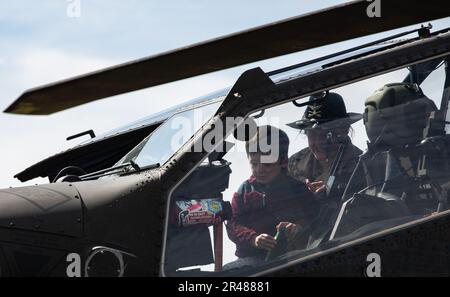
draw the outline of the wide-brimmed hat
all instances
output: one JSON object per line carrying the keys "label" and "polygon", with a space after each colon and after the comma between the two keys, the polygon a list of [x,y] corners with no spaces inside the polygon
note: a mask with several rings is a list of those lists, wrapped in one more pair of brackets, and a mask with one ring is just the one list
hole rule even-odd
{"label": "wide-brimmed hat", "polygon": [[326,92],[317,94],[310,97],[311,104],[307,106],[304,114],[301,120],[286,124],[290,127],[303,130],[317,128],[330,129],[349,126],[362,118],[362,114],[356,113],[347,113],[346,107],[343,99],[339,94],[330,92]]}

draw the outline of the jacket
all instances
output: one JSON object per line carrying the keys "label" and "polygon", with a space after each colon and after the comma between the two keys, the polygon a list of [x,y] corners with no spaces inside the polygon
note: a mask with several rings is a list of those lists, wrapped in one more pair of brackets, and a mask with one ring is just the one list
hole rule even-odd
{"label": "jacket", "polygon": [[243,183],[233,197],[232,202],[232,209],[233,213],[232,218],[227,225],[227,230],[229,237],[236,245],[236,256],[240,258],[245,257],[252,256],[260,258],[264,258],[267,251],[253,247],[252,243],[258,235],[264,233],[275,237],[277,224],[284,221],[299,224],[304,227],[313,220],[318,211],[318,205],[312,194],[308,190],[305,184],[286,175],[282,174],[275,180],[269,184],[261,184],[257,182],[253,176]]}

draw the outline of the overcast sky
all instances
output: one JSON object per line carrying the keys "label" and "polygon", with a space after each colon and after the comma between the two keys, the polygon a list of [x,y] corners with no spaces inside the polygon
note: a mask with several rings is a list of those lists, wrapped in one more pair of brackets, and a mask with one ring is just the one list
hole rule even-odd
{"label": "overcast sky", "polygon": [[[212,1],[208,0],[176,1],[139,1],[81,0],[80,17],[68,17],[67,10],[71,2],[64,0],[6,0],[0,2],[0,108],[4,110],[25,90],[43,84],[179,47],[328,6],[340,1],[284,1],[275,5],[273,1]],[[231,85],[239,74],[248,67],[220,72],[107,99],[49,116],[24,116],[0,114],[1,148],[0,188],[21,185],[18,180],[13,179],[13,175],[41,160],[70,147],[84,139],[65,142],[66,137],[91,128],[99,134],[179,103]],[[38,179],[30,183],[46,182]]]}
{"label": "overcast sky", "polygon": [[[0,109],[4,110],[25,90],[43,84],[194,43],[226,34],[345,2],[332,0],[286,0],[277,2],[265,0],[227,1],[195,0],[165,1],[132,0],[128,1],[94,0],[81,0],[80,17],[69,17],[66,11],[72,0],[2,0],[0,6]],[[179,103],[231,85],[242,71],[255,66],[260,66],[267,71],[315,57],[320,54],[329,54],[334,48],[330,46],[314,51],[308,51],[235,68],[98,101],[49,116],[24,116],[0,114],[1,152],[0,188],[22,184],[12,176],[35,163],[76,144],[84,139],[67,142],[66,137],[91,128],[99,134]],[[442,26],[450,24],[447,19],[437,23]],[[346,43],[350,46],[362,41],[351,41]],[[30,183],[40,183],[45,181],[37,179]]]}

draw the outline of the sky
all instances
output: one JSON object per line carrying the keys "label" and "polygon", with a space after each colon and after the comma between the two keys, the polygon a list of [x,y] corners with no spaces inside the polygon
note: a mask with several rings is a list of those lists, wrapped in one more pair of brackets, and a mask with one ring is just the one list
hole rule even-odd
{"label": "sky", "polygon": [[[177,1],[158,1],[62,0],[2,0],[0,6],[0,109],[4,110],[27,89],[66,78],[147,56],[234,32],[346,2],[333,0],[298,1],[288,0],[276,3],[266,0],[224,1],[189,0]],[[69,136],[92,128],[98,135],[174,105],[232,85],[241,72],[258,65],[267,71],[330,53],[331,46],[233,68],[106,99],[47,116],[23,116],[0,113],[0,132],[3,140],[0,149],[2,164],[0,171],[0,188],[47,182],[40,178],[23,184],[12,176],[39,161],[74,146],[87,138],[82,138],[71,141],[64,140]],[[75,2],[80,3],[79,15],[72,15]],[[440,26],[449,25],[449,20],[439,22]],[[353,45],[358,41],[351,41],[344,44]]]}
{"label": "sky", "polygon": [[[9,1],[5,0],[0,2],[0,109],[4,110],[27,89],[59,80],[187,45],[328,6],[340,1],[285,1],[275,6],[272,1],[207,1],[203,0],[163,1],[140,1],[80,0],[79,16],[75,18],[70,9],[75,2],[67,0],[23,0]],[[3,140],[0,149],[2,164],[0,171],[0,188],[46,182],[40,178],[23,184],[12,176],[37,162],[73,146],[85,139],[81,138],[69,142],[65,140],[68,136],[93,128],[97,135],[182,102],[198,97],[233,84],[240,73],[249,67],[236,68],[118,96],[47,116],[23,116],[0,113],[0,132]]]}
{"label": "sky", "polygon": [[[346,2],[334,0],[285,0],[276,2],[267,0],[231,0],[225,1],[203,0],[156,1],[140,0],[121,1],[115,0],[1,0],[0,5],[0,109],[4,110],[27,89],[66,78],[195,43],[227,34]],[[175,105],[232,85],[243,71],[258,66],[267,71],[294,64],[334,52],[337,47],[346,48],[387,35],[383,33],[341,43],[254,63],[97,101],[48,116],[23,116],[0,113],[0,133],[2,141],[0,147],[0,188],[47,182],[42,179],[21,183],[12,176],[39,161],[78,144],[87,138],[65,141],[68,136],[91,129],[98,135]],[[433,22],[435,29],[450,27],[450,18]],[[73,10],[68,10],[76,2],[80,3],[79,15],[72,15]],[[348,110],[361,108],[362,101],[348,104]],[[390,34],[405,30],[399,29],[388,33]],[[341,90],[350,94],[352,90]]]}

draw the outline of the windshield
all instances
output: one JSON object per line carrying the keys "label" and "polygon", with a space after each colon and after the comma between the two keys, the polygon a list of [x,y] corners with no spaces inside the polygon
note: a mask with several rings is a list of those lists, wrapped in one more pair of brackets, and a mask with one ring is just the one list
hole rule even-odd
{"label": "windshield", "polygon": [[215,113],[218,109],[222,101],[196,108],[188,110],[175,114],[139,144],[119,161],[116,165],[124,164],[133,161],[140,167],[144,167],[155,164],[163,164],[177,151],[181,148],[181,146],[193,136],[195,132],[199,130]]}
{"label": "windshield", "polygon": [[229,135],[224,141],[235,145],[217,162],[206,162],[197,167],[171,193],[167,229],[164,272],[170,276],[232,275],[237,276],[265,273],[270,269],[280,269],[287,263],[293,266],[311,256],[376,236],[383,232],[432,218],[449,209],[450,173],[450,136],[444,119],[447,114],[449,71],[442,59],[436,59],[350,83],[304,99],[310,100],[308,106],[296,107],[291,101],[253,112],[255,135],[246,141],[238,139],[239,132]]}

